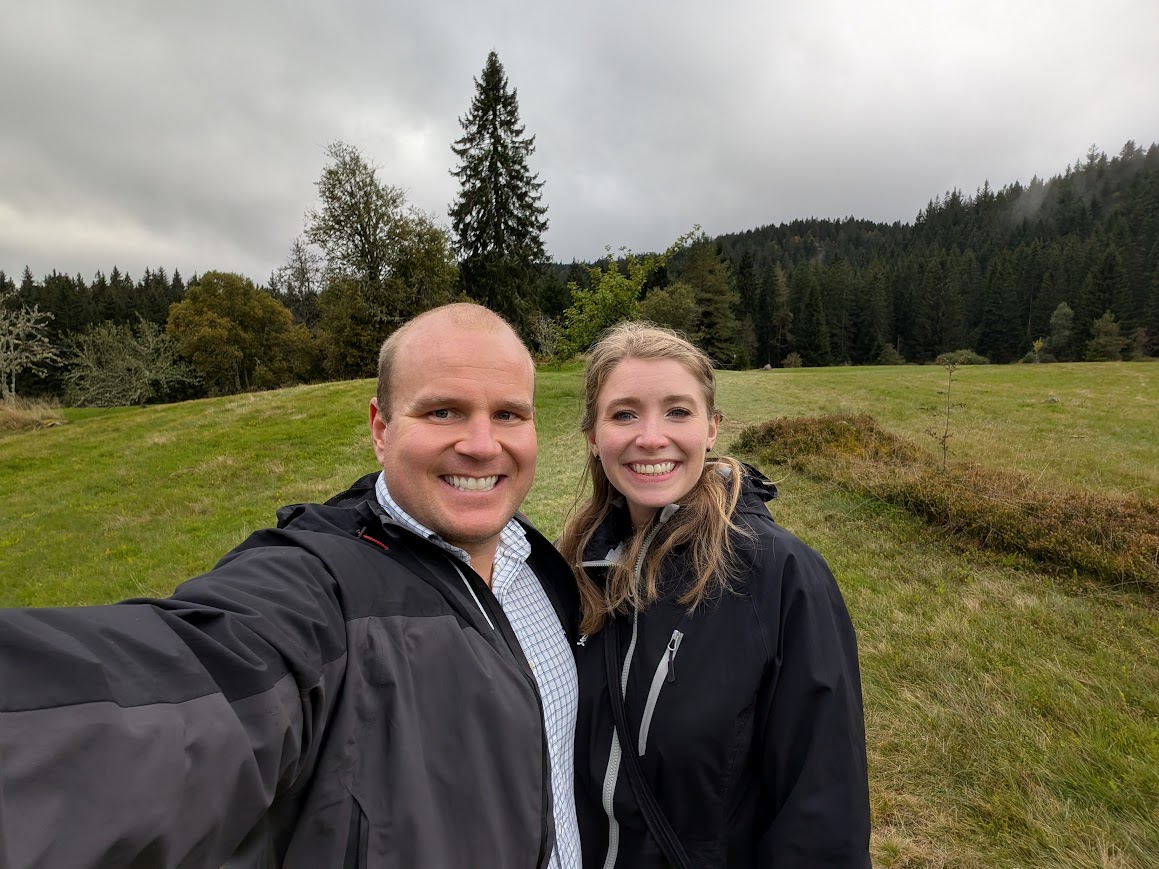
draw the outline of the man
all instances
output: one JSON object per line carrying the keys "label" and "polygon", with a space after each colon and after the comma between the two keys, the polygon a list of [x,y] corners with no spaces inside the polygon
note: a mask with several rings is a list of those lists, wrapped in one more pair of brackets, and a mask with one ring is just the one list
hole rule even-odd
{"label": "man", "polygon": [[548,542],[514,514],[531,486],[535,467],[534,370],[528,353],[505,322],[479,305],[455,304],[425,313],[397,331],[382,348],[377,396],[370,402],[370,430],[382,473],[369,475],[325,505],[298,505],[281,509],[277,528],[258,531],[204,575],[181,585],[171,598],[74,609],[0,611],[0,867],[273,867],[408,866],[574,867],[580,865],[571,783],[575,704],[574,660],[578,600],[571,574]]}

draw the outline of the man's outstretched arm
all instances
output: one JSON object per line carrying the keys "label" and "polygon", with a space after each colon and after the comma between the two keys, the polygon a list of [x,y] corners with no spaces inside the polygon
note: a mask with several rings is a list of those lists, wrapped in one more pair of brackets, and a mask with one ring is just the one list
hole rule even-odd
{"label": "man's outstretched arm", "polygon": [[278,795],[311,769],[320,736],[345,666],[345,629],[333,581],[319,561],[272,532],[262,532],[210,573],[182,585],[172,598],[87,608],[0,610],[0,869],[32,867],[221,866]]}

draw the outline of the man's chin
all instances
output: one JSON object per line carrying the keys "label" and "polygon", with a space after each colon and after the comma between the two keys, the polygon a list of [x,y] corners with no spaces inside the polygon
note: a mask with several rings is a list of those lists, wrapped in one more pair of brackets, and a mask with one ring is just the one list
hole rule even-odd
{"label": "man's chin", "polygon": [[443,524],[441,528],[432,528],[442,539],[460,548],[466,549],[497,540],[502,530],[510,520],[510,516],[503,516],[475,522],[456,522]]}

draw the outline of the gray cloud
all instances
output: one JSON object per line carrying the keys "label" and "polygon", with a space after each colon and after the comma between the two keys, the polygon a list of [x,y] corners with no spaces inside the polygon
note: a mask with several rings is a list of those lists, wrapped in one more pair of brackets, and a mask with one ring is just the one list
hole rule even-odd
{"label": "gray cloud", "polygon": [[263,279],[282,261],[313,198],[327,143],[339,139],[360,147],[417,206],[442,218],[455,191],[450,148],[488,50],[499,51],[538,149],[532,164],[546,182],[550,252],[559,260],[597,257],[606,245],[659,250],[697,222],[712,234],[810,216],[909,220],[937,193],[1055,174],[1095,144],[1112,154],[1129,138],[1144,146],[1159,137],[1152,103],[1159,76],[1159,7],[1150,0],[1112,0],[1097,7],[1078,2],[864,2],[833,0],[802,4],[741,2],[531,3],[503,2],[201,2],[45,0],[20,3],[0,30],[0,268],[17,273],[28,263],[35,273],[177,265],[184,273],[222,267]]}

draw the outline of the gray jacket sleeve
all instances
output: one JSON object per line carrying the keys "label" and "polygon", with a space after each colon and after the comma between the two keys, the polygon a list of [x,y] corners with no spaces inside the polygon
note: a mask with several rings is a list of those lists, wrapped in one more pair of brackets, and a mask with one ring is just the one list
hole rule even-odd
{"label": "gray jacket sleeve", "polygon": [[308,775],[345,666],[345,626],[334,581],[317,558],[286,543],[279,531],[261,532],[207,574],[182,585],[172,598],[84,608],[0,611],[0,869],[35,867],[220,867],[277,797]]}

